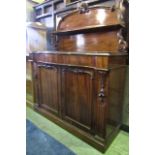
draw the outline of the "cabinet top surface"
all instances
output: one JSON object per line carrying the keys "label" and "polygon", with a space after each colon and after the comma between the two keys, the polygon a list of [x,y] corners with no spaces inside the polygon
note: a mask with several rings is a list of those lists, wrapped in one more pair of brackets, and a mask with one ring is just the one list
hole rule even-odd
{"label": "cabinet top surface", "polygon": [[105,51],[101,52],[98,52],[94,51],[93,53],[87,52],[83,51],[85,52],[75,52],[69,51],[71,52],[66,51],[68,52],[62,51],[40,51],[36,52],[32,52],[32,54],[50,54],[65,55],[84,55],[88,56],[86,55],[95,56],[126,56],[129,54],[125,52],[119,52],[113,53]]}

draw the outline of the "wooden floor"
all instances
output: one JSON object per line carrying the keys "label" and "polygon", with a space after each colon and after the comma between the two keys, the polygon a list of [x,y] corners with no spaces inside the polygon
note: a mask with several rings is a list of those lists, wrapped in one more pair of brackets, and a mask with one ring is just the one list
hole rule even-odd
{"label": "wooden floor", "polygon": [[54,138],[56,139],[67,147],[78,155],[128,155],[129,153],[129,136],[127,132],[121,131],[108,149],[104,154],[102,153],[101,153],[89,145],[78,138],[71,134],[65,130],[61,128],[44,117],[32,110],[31,108],[27,107],[27,119],[31,121],[37,126],[45,132],[50,135]]}

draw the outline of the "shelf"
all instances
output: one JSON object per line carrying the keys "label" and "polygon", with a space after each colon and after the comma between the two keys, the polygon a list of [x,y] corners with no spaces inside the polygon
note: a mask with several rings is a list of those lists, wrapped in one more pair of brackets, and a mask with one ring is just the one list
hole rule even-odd
{"label": "shelf", "polygon": [[35,17],[37,18],[35,19],[38,19],[43,18],[48,16],[52,16],[52,14],[50,13],[45,13],[47,14],[43,14]]}
{"label": "shelf", "polygon": [[103,30],[101,31],[113,30],[118,29],[124,27],[120,24],[116,24],[114,25],[102,25],[88,26],[78,29],[65,30],[52,32],[52,34],[57,35],[64,35],[71,34],[84,33],[91,32],[95,30]]}

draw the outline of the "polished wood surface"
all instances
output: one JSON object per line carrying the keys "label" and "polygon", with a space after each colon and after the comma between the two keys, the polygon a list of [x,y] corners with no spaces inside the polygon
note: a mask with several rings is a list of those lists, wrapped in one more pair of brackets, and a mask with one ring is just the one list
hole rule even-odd
{"label": "polished wood surface", "polygon": [[63,51],[73,51],[77,52],[90,51],[90,52],[99,51],[103,52],[104,51],[109,51],[118,52],[119,46],[119,40],[117,36],[118,31],[112,31],[108,32],[96,32],[84,34],[71,35],[67,36],[61,36],[59,40],[58,45],[59,46],[58,50]]}
{"label": "polished wood surface", "polygon": [[62,111],[64,119],[69,122],[76,125],[83,129],[88,130],[90,130],[92,125],[92,114],[91,116],[92,108],[92,88],[93,84],[92,80],[93,72],[88,70],[76,68],[71,68],[67,67],[69,68],[64,68],[62,71],[62,103],[63,107]]}
{"label": "polished wood surface", "polygon": [[126,63],[127,54],[125,53],[118,53],[114,54],[106,53],[91,53],[87,52],[83,53],[79,52],[50,52],[46,51],[46,52],[35,54],[33,54],[33,59],[37,62],[41,62],[49,64],[55,64],[73,66],[84,66],[99,69],[109,69],[115,67],[124,66]]}
{"label": "polished wood surface", "polygon": [[125,76],[127,55],[126,50],[126,42],[122,34],[123,32],[123,27],[117,17],[117,9],[109,9],[98,7],[94,7],[90,8],[86,8],[75,11],[63,18],[60,22],[56,32],[51,35],[55,35],[57,51],[45,51],[36,53],[34,52],[30,54],[33,60],[33,79],[34,83],[35,109],[72,133],[78,136],[101,151],[103,152],[108,146],[121,125],[122,109],[124,80]]}
{"label": "polished wood surface", "polygon": [[[67,52],[58,52],[52,53],[46,52],[41,53],[32,53],[34,68],[35,80],[34,78],[35,84],[36,100],[35,104],[38,111],[45,113],[47,112],[52,115],[54,115],[62,119],[64,123],[66,122],[76,127],[80,130],[89,133],[93,137],[96,142],[97,147],[99,147],[98,143],[103,143],[103,145],[108,145],[103,141],[109,141],[109,136],[115,133],[116,129],[121,125],[121,108],[122,104],[124,79],[125,74],[126,62],[127,54],[114,54],[106,53],[97,55],[90,53],[80,53],[80,58],[87,62],[87,58],[92,58],[92,60],[88,66],[84,66],[78,58],[78,54]],[[58,59],[55,59],[56,55]],[[104,149],[106,146],[103,146]],[[52,59],[53,55],[54,59]]]}
{"label": "polished wood surface", "polygon": [[75,11],[71,13],[63,18],[62,19],[59,24],[57,30],[53,35],[57,35],[57,49],[61,51],[68,51],[83,52],[87,51],[92,52],[96,51],[101,52],[105,51],[114,52],[125,52],[128,45],[124,39],[123,34],[123,25],[121,25],[121,21],[117,18],[118,14],[118,10],[116,9],[113,10],[109,8],[93,7],[95,8],[88,8],[88,12],[80,13],[79,11]]}
{"label": "polished wood surface", "polygon": [[[40,93],[39,95],[40,99],[39,100],[41,104],[41,106],[53,113],[56,114],[58,114],[59,106],[58,107],[58,102],[57,81],[58,77],[57,73],[58,71],[56,67],[54,67],[47,65],[38,65],[38,80],[39,86],[38,88]],[[53,89],[54,87],[55,89],[55,90]]]}
{"label": "polished wood surface", "polygon": [[98,8],[94,7],[96,8],[89,9],[89,11],[85,13],[82,14],[81,15],[79,11],[75,11],[75,12],[68,15],[64,18],[61,21],[58,26],[58,30],[66,30],[64,31],[75,29],[80,29],[84,27],[89,27],[99,25],[113,25],[118,24],[120,23],[118,19],[117,18],[117,10],[113,11],[111,11],[111,9],[100,8],[100,7]]}

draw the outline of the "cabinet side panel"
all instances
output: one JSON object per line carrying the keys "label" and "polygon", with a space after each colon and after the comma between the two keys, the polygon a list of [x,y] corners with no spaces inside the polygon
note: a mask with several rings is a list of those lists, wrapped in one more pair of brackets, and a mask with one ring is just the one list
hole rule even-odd
{"label": "cabinet side panel", "polygon": [[122,67],[120,68],[111,70],[109,74],[109,90],[108,101],[109,99],[108,106],[107,121],[106,132],[106,136],[108,136],[114,129],[120,125],[121,125],[122,115],[123,99],[124,85],[125,79],[126,67]]}

